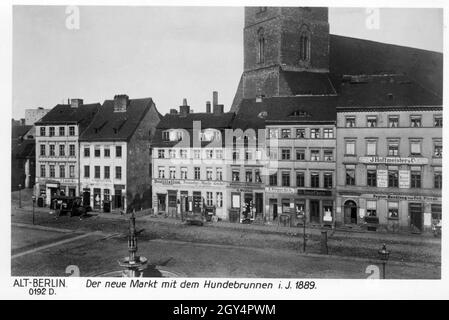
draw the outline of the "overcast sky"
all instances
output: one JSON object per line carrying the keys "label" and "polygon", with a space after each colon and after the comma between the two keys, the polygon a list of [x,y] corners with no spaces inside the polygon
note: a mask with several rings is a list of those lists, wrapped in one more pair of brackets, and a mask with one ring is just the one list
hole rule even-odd
{"label": "overcast sky", "polygon": [[[152,97],[161,113],[165,114],[171,108],[178,107],[185,97],[195,111],[204,111],[206,100],[212,100],[212,91],[219,91],[219,102],[225,104],[225,110],[229,109],[243,69],[243,7],[80,7],[79,29],[67,29],[66,24],[66,6],[15,6],[13,12],[13,118],[24,117],[24,109],[41,107],[50,108],[71,98],[83,98],[85,103],[102,102],[120,93],[128,94],[132,98]],[[330,33],[443,52],[443,14],[441,9],[380,9],[378,29],[366,27],[367,13],[365,9],[334,8],[329,10]]]}

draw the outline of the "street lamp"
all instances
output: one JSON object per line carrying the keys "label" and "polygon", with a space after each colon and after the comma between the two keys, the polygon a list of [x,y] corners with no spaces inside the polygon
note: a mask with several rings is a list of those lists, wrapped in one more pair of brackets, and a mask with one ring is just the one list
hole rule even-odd
{"label": "street lamp", "polygon": [[383,269],[383,279],[386,279],[385,268],[387,262],[389,258],[390,252],[391,251],[388,251],[385,244],[384,243],[382,247],[378,252],[379,256],[382,261]]}
{"label": "street lamp", "polygon": [[33,226],[35,223],[35,206],[36,196],[33,195],[32,198],[32,210]]}
{"label": "street lamp", "polygon": [[19,189],[19,208],[21,208],[22,207],[21,202],[21,189],[22,185],[20,184],[18,185]]}

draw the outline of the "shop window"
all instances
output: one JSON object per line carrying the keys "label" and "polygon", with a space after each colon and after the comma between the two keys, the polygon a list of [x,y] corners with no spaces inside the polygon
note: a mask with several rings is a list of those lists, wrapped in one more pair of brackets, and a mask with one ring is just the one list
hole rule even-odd
{"label": "shop window", "polygon": [[232,200],[231,202],[232,208],[239,208],[240,210],[241,203],[240,198],[240,194],[238,193],[232,193],[231,196],[231,200]]}
{"label": "shop window", "polygon": [[290,211],[290,199],[282,199],[282,213],[289,213]]}
{"label": "shop window", "polygon": [[104,189],[103,193],[104,195],[104,201],[109,201],[110,199],[110,189]]}
{"label": "shop window", "polygon": [[389,201],[388,204],[388,218],[391,219],[399,219],[399,210],[398,208],[399,206],[398,202],[393,201]]}
{"label": "shop window", "polygon": [[368,200],[366,201],[367,215],[369,217],[376,217],[377,215],[377,201],[375,200]]}
{"label": "shop window", "polygon": [[299,215],[304,215],[305,211],[305,200],[301,199],[297,199],[295,200],[295,204],[296,214]]}

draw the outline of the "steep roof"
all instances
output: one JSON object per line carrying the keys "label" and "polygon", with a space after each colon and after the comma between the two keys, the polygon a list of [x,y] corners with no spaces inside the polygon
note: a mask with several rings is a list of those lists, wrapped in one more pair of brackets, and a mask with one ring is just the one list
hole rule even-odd
{"label": "steep roof", "polygon": [[80,106],[75,108],[68,104],[58,104],[34,125],[69,124],[78,124],[80,132],[83,132],[87,127],[101,106],[98,102],[93,104],[84,104]]}
{"label": "steep roof", "polygon": [[13,141],[11,148],[11,154],[13,158],[34,158],[35,156],[35,140],[31,139],[29,140],[22,140]]}
{"label": "steep roof", "polygon": [[140,99],[130,99],[127,108],[125,112],[114,112],[114,100],[105,100],[99,111],[93,119],[90,124],[80,137],[79,141],[125,141],[129,140],[139,125],[145,115],[154,104],[152,98],[144,98]]}
{"label": "steep roof", "polygon": [[283,79],[286,83],[292,95],[316,94],[317,95],[334,94],[336,93],[334,89],[327,73],[298,72],[288,71],[280,71],[281,82]]}
{"label": "steep roof", "polygon": [[13,125],[12,128],[12,139],[17,139],[22,137],[31,130],[32,126],[33,125]]}
{"label": "steep roof", "polygon": [[358,106],[362,107],[369,106],[401,106],[434,105],[442,105],[442,98],[420,85],[406,76],[402,75],[378,75],[374,76],[345,77],[341,85],[341,91],[336,105],[345,107],[350,106]]}

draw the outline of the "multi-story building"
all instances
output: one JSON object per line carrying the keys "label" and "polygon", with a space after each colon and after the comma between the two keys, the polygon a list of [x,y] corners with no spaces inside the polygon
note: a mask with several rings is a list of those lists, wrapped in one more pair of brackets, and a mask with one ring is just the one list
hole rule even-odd
{"label": "multi-story building", "polygon": [[80,194],[79,179],[79,136],[88,126],[100,107],[100,103],[90,104],[83,104],[83,99],[72,99],[70,104],[60,104],[56,106],[39,121],[35,123],[36,131],[36,177],[35,194],[40,197],[45,197],[47,206],[52,203],[52,198],[56,195],[63,194],[73,196]]}
{"label": "multi-story building", "polygon": [[34,126],[28,125],[13,125],[12,128],[11,153],[11,190],[17,190],[20,188],[33,188],[35,181],[35,153]]}
{"label": "multi-story building", "polygon": [[28,125],[33,125],[45,116],[51,109],[46,109],[39,107],[35,109],[26,109],[25,112],[25,124]]}
{"label": "multi-story building", "polygon": [[245,119],[258,119],[249,121],[254,128],[261,128],[265,131],[264,135],[259,134],[258,149],[263,151],[262,167],[263,192],[261,196],[264,200],[264,221],[276,221],[281,214],[288,214],[295,213],[299,215],[305,214],[307,223],[323,224],[332,222],[334,214],[334,195],[336,169],[335,164],[336,141],[335,134],[335,112],[332,106],[337,98],[334,94],[326,97],[301,96],[293,97],[279,97],[252,99],[244,99],[240,105],[239,112],[236,118],[236,123]]}
{"label": "multi-story building", "polygon": [[370,76],[348,77],[342,86],[342,93],[339,98],[337,112],[337,221],[340,225],[361,226],[366,222],[393,231],[404,229],[419,232],[429,228],[441,218],[442,156],[442,99],[403,76],[395,75],[382,76]]}
{"label": "multi-story building", "polygon": [[192,113],[185,99],[179,110],[173,109],[163,117],[158,125],[153,142],[153,208],[156,213],[166,213],[174,216],[180,215],[188,211],[199,212],[207,207],[215,211],[217,216],[222,219],[228,219],[226,189],[229,183],[226,163],[225,140],[225,130],[231,128],[234,113],[223,113],[223,105],[218,104],[218,95],[214,91],[213,107],[212,111],[210,101],[206,105],[206,112]]}
{"label": "multi-story building", "polygon": [[138,210],[151,207],[151,157],[150,142],[160,119],[160,115],[151,98],[131,99],[126,95],[116,95],[113,100],[106,100],[100,108],[97,114],[80,137],[80,183],[84,201],[89,203],[94,210],[103,209],[104,201],[110,201],[113,208],[127,212],[134,209]]}

